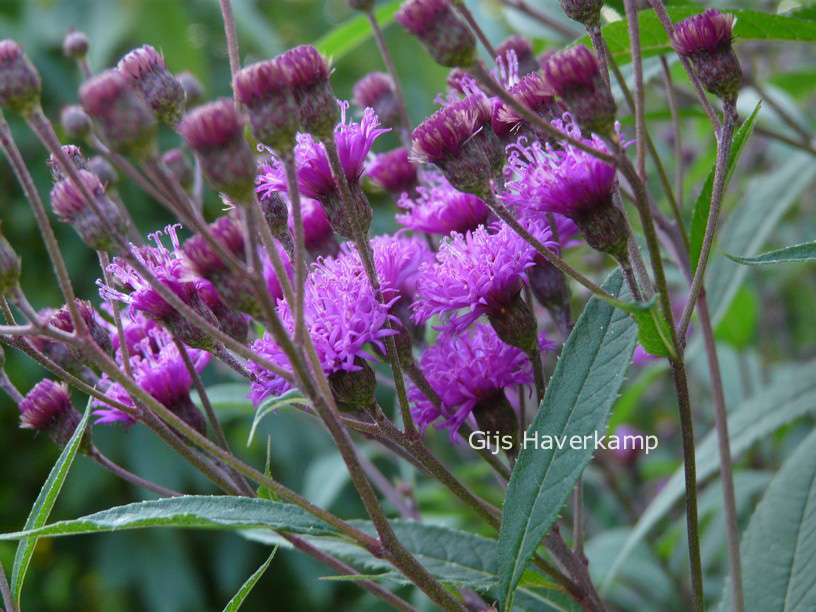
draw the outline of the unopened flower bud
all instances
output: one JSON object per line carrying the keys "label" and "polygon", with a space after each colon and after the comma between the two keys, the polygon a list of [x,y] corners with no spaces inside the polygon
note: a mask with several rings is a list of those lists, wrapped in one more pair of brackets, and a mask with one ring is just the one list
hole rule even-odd
{"label": "unopened flower bud", "polygon": [[112,149],[140,157],[150,154],[155,147],[156,118],[142,95],[130,89],[126,78],[118,70],[106,70],[83,84],[79,91],[79,97],[83,106],[99,127],[102,136]]}
{"label": "unopened flower bud", "polygon": [[476,60],[476,39],[470,29],[453,11],[450,0],[409,0],[400,7],[395,19],[408,31],[417,37],[436,62],[447,67],[470,67]]}
{"label": "unopened flower bud", "polygon": [[616,105],[611,93],[601,74],[594,54],[585,46],[580,45],[554,54],[543,67],[547,82],[564,102],[578,124],[585,130],[607,136],[613,134]]}
{"label": "unopened flower bud", "polygon": [[281,151],[290,150],[294,145],[296,133],[299,127],[299,115],[293,92],[287,81],[286,64],[280,56],[274,59],[259,62],[243,69],[236,74],[233,85],[236,99],[245,105],[249,112],[249,120],[251,132],[256,140],[274,149]]}
{"label": "unopened flower bud", "polygon": [[329,64],[325,57],[311,45],[301,45],[284,53],[276,59],[284,73],[295,97],[299,113],[301,129],[314,135],[322,142],[332,139],[335,126],[339,118],[340,111],[339,106],[329,83]]}
{"label": "unopened flower bud", "polygon": [[375,395],[376,383],[375,373],[363,359],[356,358],[354,364],[357,369],[350,371],[339,369],[329,374],[328,378],[338,409],[345,412],[357,412],[361,409],[368,412],[376,403]]}
{"label": "unopened flower bud", "polygon": [[85,57],[89,49],[89,39],[85,33],[71,28],[63,39],[63,52],[65,56],[74,59],[81,59]]}
{"label": "unopened flower bud", "polygon": [[215,190],[223,193],[236,202],[246,202],[253,198],[256,170],[255,156],[244,134],[244,124],[234,105],[233,101],[228,99],[220,99],[195,109],[186,115],[177,128],[188,146],[199,158],[204,176]]}
{"label": "unopened flower bud", "polygon": [[[90,170],[89,164],[79,147],[74,145],[63,145],[61,148],[62,152],[69,158],[77,170]],[[51,171],[52,179],[55,183],[65,179],[66,175],[59,160],[52,154],[51,154],[46,162]]]}
{"label": "unopened flower bud", "polygon": [[523,300],[520,291],[509,304],[505,305],[501,311],[496,313],[487,313],[490,323],[500,339],[507,344],[518,348],[529,355],[536,349],[538,342],[536,331],[536,321],[533,313],[530,308]]}
{"label": "unopened flower bud", "polygon": [[702,13],[688,18],[676,24],[673,39],[674,46],[678,53],[691,60],[695,72],[705,88],[725,101],[733,104],[737,97],[742,74],[739,62],[732,48],[733,27],[736,20],[733,15],[724,14],[714,9],[709,9]]}
{"label": "unopened flower bud", "polygon": [[407,193],[410,197],[414,195],[418,182],[418,175],[416,167],[409,157],[409,152],[405,147],[400,147],[389,152],[376,156],[366,169],[366,174],[374,184],[389,192],[395,200],[399,200],[403,193]]}
{"label": "unopened flower bud", "polygon": [[[475,405],[472,413],[480,430],[486,433],[495,441],[497,434],[502,442],[501,446],[505,451],[512,464],[519,453],[518,434],[518,422],[515,411],[503,390],[498,390],[488,398],[484,398]],[[504,443],[509,440],[512,446],[507,449]],[[494,447],[494,451],[500,450]]]}
{"label": "unopened flower bud", "polygon": [[185,108],[190,109],[200,103],[204,96],[204,90],[199,80],[189,71],[184,71],[176,74],[176,79],[181,85],[185,93]]}
{"label": "unopened flower bud", "polygon": [[[5,295],[15,288],[18,284],[21,274],[21,260],[3,234],[0,231],[0,295]],[[2,223],[0,220],[0,229],[2,229]]]}
{"label": "unopened flower bud", "polygon": [[[508,94],[524,107],[536,115],[549,122],[560,115],[553,91],[542,76],[537,72],[533,72],[523,77],[516,85],[508,88]],[[519,137],[524,135],[530,139],[547,140],[547,135],[528,123],[522,116],[511,107],[502,101],[497,101],[494,105],[492,115],[492,129],[504,144],[518,141]]]}
{"label": "unopened flower bud", "polygon": [[191,188],[194,178],[193,168],[186,156],[182,148],[174,148],[169,150],[162,155],[162,161],[176,178],[181,186],[187,191]]}
{"label": "unopened flower bud", "polygon": [[60,114],[60,121],[64,131],[69,138],[77,140],[85,140],[89,135],[92,128],[92,122],[90,118],[81,106],[77,105],[70,105],[62,108]]}
{"label": "unopened flower bud", "polygon": [[[89,302],[75,298],[75,304],[79,314],[89,331],[91,338],[103,351],[109,355],[113,356],[113,349],[112,342],[108,333],[100,323],[95,309]],[[48,321],[50,325],[69,334],[74,332],[75,328],[68,306],[66,305],[52,315]]]}
{"label": "unopened flower bud", "polygon": [[115,247],[127,231],[127,222],[118,206],[107,196],[98,177],[88,170],[80,169],[78,175],[86,190],[94,197],[97,209],[102,219],[85,199],[80,189],[69,179],[63,179],[56,183],[51,193],[51,201],[54,211],[62,221],[70,224],[88,246],[95,250],[109,250]]}
{"label": "unopened flower bud", "polygon": [[142,95],[159,120],[169,125],[175,125],[183,112],[185,100],[185,92],[181,84],[167,68],[164,57],[148,44],[131,51],[119,60],[117,68],[129,81],[136,91]]}
{"label": "unopened flower bud", "polygon": [[89,160],[89,165],[92,172],[97,176],[107,192],[111,186],[115,186],[118,182],[119,179],[118,174],[113,166],[108,160],[101,156],[95,156]]}
{"label": "unopened flower bud", "polygon": [[[339,246],[322,205],[318,201],[308,198],[301,198],[301,205],[305,245],[307,250],[313,258],[336,256],[339,251]],[[290,215],[289,226],[290,232],[294,232],[294,219]]]}
{"label": "unopened flower bud", "polygon": [[259,199],[260,207],[265,220],[272,234],[284,247],[291,257],[293,248],[292,237],[290,233],[288,225],[289,211],[286,203],[280,193],[274,192],[270,192]]}
{"label": "unopened flower bud", "polygon": [[572,19],[579,22],[588,27],[600,25],[600,14],[603,4],[603,0],[560,0],[561,7],[565,14]]}
{"label": "unopened flower bud", "polygon": [[[64,447],[70,439],[81,420],[80,415],[73,406],[67,385],[44,379],[35,385],[19,404],[21,428],[43,431],[59,446]],[[83,452],[87,452],[90,448],[90,436],[86,433],[80,447]]]}
{"label": "unopened flower bud", "polygon": [[537,261],[537,265],[528,270],[528,276],[530,287],[534,295],[541,305],[545,307],[554,317],[559,318],[566,322],[562,317],[570,314],[565,310],[569,305],[569,291],[564,274],[552,264],[546,261]]}
{"label": "unopened flower bud", "polygon": [[497,54],[504,62],[509,62],[509,55],[511,51],[515,54],[517,65],[518,63],[518,75],[521,77],[533,72],[537,72],[539,68],[538,62],[534,54],[531,43],[524,37],[517,35],[513,35],[508,38],[500,45],[496,49]]}
{"label": "unopened flower bud", "polygon": [[373,108],[382,124],[393,127],[399,123],[400,110],[392,78],[387,73],[373,72],[368,74],[356,83],[353,89],[353,99],[356,105],[363,109],[367,107]]}
{"label": "unopened flower bud", "polygon": [[40,106],[41,80],[38,72],[17,42],[10,39],[0,41],[0,106],[27,117]]}

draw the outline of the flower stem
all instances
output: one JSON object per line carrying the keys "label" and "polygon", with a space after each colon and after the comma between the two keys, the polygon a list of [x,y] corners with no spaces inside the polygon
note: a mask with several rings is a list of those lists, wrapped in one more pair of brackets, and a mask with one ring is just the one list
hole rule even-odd
{"label": "flower stem", "polygon": [[[683,204],[683,182],[684,170],[682,140],[680,121],[676,96],[672,81],[669,65],[664,56],[661,56],[661,64],[665,86],[668,105],[671,112],[674,135],[675,177],[675,201],[677,206],[678,212],[682,210]],[[685,229],[680,225],[682,216],[676,213],[677,221],[682,230],[683,236],[687,239]]]}
{"label": "flower stem", "polygon": [[290,150],[281,157],[285,170],[287,182],[287,191],[292,209],[294,232],[295,298],[294,302],[295,322],[295,344],[302,343],[305,334],[304,311],[304,292],[306,273],[305,239],[302,215],[301,200],[296,170],[294,151]]}
{"label": "flower stem", "polygon": [[482,45],[490,57],[492,61],[495,61],[497,54],[496,50],[489,41],[486,35],[463,0],[452,0],[452,3],[463,18],[474,32]]}
{"label": "flower stem", "polygon": [[1,597],[7,612],[17,612],[17,608],[14,603],[9,586],[9,584],[1,562],[0,565],[0,595]]}
{"label": "flower stem", "polygon": [[146,480],[120,466],[105,456],[94,446],[90,450],[89,456],[100,465],[118,477],[137,486],[153,492],[163,497],[178,497],[183,495],[183,494]]}
{"label": "flower stem", "polygon": [[645,163],[646,125],[645,127],[643,69],[640,45],[640,36],[638,18],[638,8],[633,0],[624,0],[624,4],[630,43],[630,48],[633,66],[634,86],[634,110],[636,129],[636,144],[637,170],[641,181],[645,184],[647,180]]}
{"label": "flower stem", "polygon": [[220,4],[227,45],[230,69],[232,80],[240,69],[240,58],[239,47],[233,10],[231,4],[231,0],[220,0]]}

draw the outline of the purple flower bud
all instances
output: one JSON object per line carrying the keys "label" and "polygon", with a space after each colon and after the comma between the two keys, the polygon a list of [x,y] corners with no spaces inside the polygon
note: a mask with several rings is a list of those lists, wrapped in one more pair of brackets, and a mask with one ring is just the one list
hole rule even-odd
{"label": "purple flower bud", "polygon": [[409,0],[404,2],[396,15],[396,20],[409,32],[417,37],[436,62],[445,67],[470,67],[476,60],[476,40],[470,29],[453,11],[450,0]]}
{"label": "purple flower bud", "polygon": [[[554,97],[554,93],[545,80],[538,72],[532,72],[525,76],[515,85],[508,89],[508,94],[523,106],[546,121],[550,121],[561,115]],[[492,129],[505,144],[517,141],[519,137],[523,135],[533,139],[546,139],[546,135],[532,126],[511,107],[500,101],[496,101],[493,108],[492,119]]]}
{"label": "purple flower bud", "polygon": [[289,251],[291,251],[292,244],[292,237],[288,228],[289,213],[288,206],[281,193],[270,191],[259,199],[261,210],[265,220],[273,236]]}
{"label": "purple flower bud", "polygon": [[367,166],[365,172],[374,184],[390,193],[393,198],[397,201],[403,194],[414,195],[418,184],[417,168],[409,158],[409,152],[404,146],[383,154],[377,155]]}
{"label": "purple flower bud", "polygon": [[80,140],[84,140],[90,135],[92,128],[92,122],[90,118],[81,106],[77,105],[70,105],[62,108],[60,114],[60,121],[64,131],[69,138]]}
{"label": "purple flower bud", "polygon": [[613,131],[616,106],[614,99],[600,72],[595,56],[586,46],[579,45],[554,54],[542,67],[547,81],[566,105],[579,125],[586,130],[609,136]]}
{"label": "purple flower bud", "polygon": [[300,129],[313,134],[321,141],[330,140],[339,115],[339,110],[336,98],[329,83],[329,65],[325,57],[311,45],[300,45],[275,58],[286,76],[286,81],[294,94],[300,117]]}
{"label": "purple flower bud", "polygon": [[0,40],[0,106],[27,117],[40,106],[41,82],[40,75],[20,46],[16,41],[10,39]]}
{"label": "purple flower bud", "polygon": [[299,116],[292,89],[287,81],[286,63],[281,56],[275,59],[259,62],[243,69],[235,75],[233,86],[237,100],[248,107],[251,132],[257,141],[277,150],[286,151],[294,147],[295,135],[299,127]]}
{"label": "purple flower bud", "polygon": [[204,91],[203,87],[197,78],[190,71],[182,71],[176,75],[176,79],[181,85],[185,93],[185,105],[188,110],[200,103],[204,96]]}
{"label": "purple flower bud", "polygon": [[572,19],[579,22],[588,27],[600,25],[600,14],[603,4],[603,0],[560,0],[561,7],[565,14]]}
{"label": "purple flower bud", "polygon": [[373,72],[366,75],[355,84],[353,90],[353,102],[362,109],[372,107],[383,125],[393,127],[399,124],[400,118],[400,113],[393,80],[388,74],[380,72]]}
{"label": "purple flower bud", "polygon": [[185,92],[182,86],[167,68],[164,57],[148,44],[132,50],[119,60],[117,68],[128,80],[132,87],[142,95],[159,120],[170,125],[175,125],[183,112],[185,100]]}
{"label": "purple flower bud", "polygon": [[67,57],[74,59],[81,59],[85,57],[89,48],[89,39],[85,33],[71,28],[63,39],[63,54]]}
{"label": "purple flower bud", "polygon": [[204,279],[196,279],[196,291],[203,302],[213,314],[218,323],[220,330],[242,344],[246,343],[249,330],[249,322],[247,316],[231,308],[222,301],[221,297],[212,283]]}
{"label": "purple flower bud", "polygon": [[[73,163],[76,169],[81,170],[90,170],[89,164],[79,147],[74,145],[62,145],[61,149]],[[51,170],[52,181],[58,182],[67,178],[58,159],[52,153],[47,160],[46,164]]]}
{"label": "purple flower bud", "polygon": [[[97,317],[97,313],[90,302],[75,298],[75,304],[80,316],[83,320],[90,333],[92,339],[106,354],[113,355],[113,347],[109,333],[102,325]],[[48,321],[50,325],[69,334],[74,332],[74,326],[69,309],[66,305],[54,313]]]}
{"label": "purple flower bud", "polygon": [[356,358],[355,363],[356,369],[352,370],[338,369],[328,375],[328,381],[337,406],[340,411],[352,413],[357,413],[361,411],[369,412],[376,404],[375,393],[377,382],[374,371],[362,358]]}
{"label": "purple flower bud", "polygon": [[690,59],[698,77],[707,90],[731,104],[736,100],[742,74],[738,59],[732,48],[733,28],[736,18],[732,15],[724,14],[714,9],[708,9],[702,13],[688,18],[676,24],[673,39],[674,46],[678,53]]}
{"label": "purple flower bud", "polygon": [[407,228],[432,234],[448,235],[452,232],[465,233],[473,230],[487,222],[490,212],[486,204],[477,196],[459,191],[452,187],[445,178],[439,175],[429,173],[423,178],[432,184],[428,187],[423,186],[417,187],[417,195],[413,198],[405,193],[397,203],[406,213],[396,215],[397,222]]}
{"label": "purple flower bud", "polygon": [[[303,223],[305,247],[314,258],[335,256],[339,250],[339,245],[334,235],[334,231],[331,226],[322,205],[316,200],[309,198],[301,198],[301,205],[302,219]],[[294,231],[294,221],[290,214],[288,223],[290,232]]]}
{"label": "purple flower bud", "polygon": [[507,61],[511,50],[515,55],[518,66],[518,76],[522,77],[528,74],[539,70],[539,64],[535,57],[531,43],[524,37],[517,35],[513,35],[508,38],[496,48],[497,56]]}
{"label": "purple flower bud", "polygon": [[79,98],[84,108],[97,124],[105,141],[115,150],[131,154],[138,157],[150,154],[155,147],[156,117],[141,95],[131,90],[125,77],[118,70],[106,70],[83,84],[79,91]]}
{"label": "purple flower bud", "polygon": [[444,107],[429,117],[413,131],[412,157],[419,162],[431,163],[437,166],[456,189],[483,197],[490,189],[490,179],[502,180],[501,172],[504,162],[504,153],[497,137],[491,127],[491,110],[489,100],[482,94],[471,94],[465,98]]}
{"label": "purple flower bud", "polygon": [[[21,275],[21,260],[5,237],[0,231],[0,295],[5,295],[17,286]],[[0,221],[0,230],[2,229],[2,221]]]}
{"label": "purple flower bud", "polygon": [[256,167],[254,154],[244,135],[244,123],[236,110],[232,100],[223,98],[197,108],[186,115],[177,128],[187,144],[199,157],[204,175],[215,190],[223,193],[236,202],[245,202],[253,198]]}
{"label": "purple flower bud", "polygon": [[96,206],[101,217],[97,213],[86,201],[80,189],[69,179],[63,179],[56,183],[51,193],[52,207],[60,220],[71,225],[85,243],[94,250],[112,250],[126,234],[128,223],[118,206],[106,195],[103,187],[97,176],[87,170],[81,169],[78,172],[79,178],[89,193],[95,198]]}
{"label": "purple flower bud", "polygon": [[108,160],[101,156],[94,156],[88,162],[92,172],[97,176],[107,192],[118,183],[119,177],[114,167]]}
{"label": "purple flower bud", "polygon": [[[79,414],[73,407],[68,387],[63,383],[56,383],[48,379],[43,379],[32,388],[19,405],[21,428],[43,431],[58,445],[62,447],[69,441],[81,419]],[[90,437],[86,434],[82,442],[81,450],[86,453],[90,447]]]}
{"label": "purple flower bud", "polygon": [[189,190],[192,186],[194,177],[193,169],[182,148],[174,148],[169,150],[162,155],[162,161],[177,179],[179,183],[185,190]]}

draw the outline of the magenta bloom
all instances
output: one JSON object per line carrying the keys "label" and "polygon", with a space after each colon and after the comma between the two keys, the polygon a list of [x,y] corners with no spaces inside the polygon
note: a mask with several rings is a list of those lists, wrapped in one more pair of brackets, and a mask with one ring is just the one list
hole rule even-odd
{"label": "magenta bloom", "polygon": [[[324,371],[328,374],[342,370],[349,372],[361,370],[355,363],[356,359],[374,359],[365,349],[365,344],[372,344],[381,351],[386,352],[381,338],[397,333],[387,328],[386,321],[397,319],[388,312],[391,302],[382,305],[376,298],[357,258],[342,256],[338,258],[328,258],[313,266],[305,284],[304,311],[306,329],[312,339]],[[268,396],[276,396],[291,388],[288,382],[250,360],[247,367],[256,377],[249,396],[256,406]],[[282,350],[270,335],[266,334],[252,345],[252,350],[291,372],[290,365]],[[282,301],[278,303],[279,313],[286,329],[293,334],[294,319],[288,304]]]}
{"label": "magenta bloom", "polygon": [[736,20],[734,16],[729,14],[724,14],[715,9],[709,9],[701,13],[683,20],[676,24],[673,40],[676,50],[683,55],[690,56],[701,51],[712,53],[723,47],[731,47],[733,26]]}
{"label": "magenta bloom", "polygon": [[[501,224],[497,232],[491,234],[484,226],[463,235],[456,233],[442,243],[434,264],[424,264],[417,286],[417,297],[413,305],[413,321],[423,323],[435,315],[441,315],[446,329],[459,333],[483,315],[501,317],[507,307],[513,304],[527,278],[526,272],[534,263],[535,250],[509,227]],[[546,246],[554,246],[549,228],[543,225],[534,231]]]}
{"label": "magenta bloom", "polygon": [[417,185],[418,179],[417,168],[409,158],[409,151],[402,147],[377,156],[366,167],[366,174],[376,185],[389,192],[394,198],[398,198],[404,193],[413,193]]}
{"label": "magenta bloom", "polygon": [[[533,72],[523,77],[517,84],[508,88],[508,93],[523,106],[544,119],[550,121],[560,114],[552,89],[538,72]],[[518,139],[527,123],[516,111],[501,101],[495,101],[492,116],[492,126],[495,133],[505,142]],[[536,137],[543,137],[535,130],[531,130]]]}
{"label": "magenta bloom", "polygon": [[64,414],[73,411],[69,389],[65,383],[57,383],[49,379],[43,379],[34,386],[19,404],[21,425],[22,428],[39,430],[46,430],[50,428],[63,418]]}
{"label": "magenta bloom", "polygon": [[[495,403],[497,396],[504,394],[505,389],[523,385],[528,386],[533,383],[533,374],[530,361],[520,349],[508,345],[501,341],[495,331],[489,325],[478,325],[459,335],[442,334],[436,344],[426,349],[420,359],[420,367],[431,385],[440,397],[442,404],[441,412],[415,387],[410,390],[409,398],[413,403],[411,409],[415,422],[423,433],[429,424],[441,417],[446,418],[435,427],[450,429],[452,442],[460,425],[469,417],[475,406],[481,403]],[[542,336],[539,342],[544,349],[552,348],[552,343],[547,343]]]}
{"label": "magenta bloom", "polygon": [[490,213],[486,204],[477,196],[456,190],[443,176],[433,173],[426,173],[423,178],[432,185],[428,187],[417,187],[417,197],[411,198],[405,193],[398,202],[399,207],[407,212],[396,216],[397,222],[407,228],[432,234],[448,235],[452,232],[464,233],[486,223]]}

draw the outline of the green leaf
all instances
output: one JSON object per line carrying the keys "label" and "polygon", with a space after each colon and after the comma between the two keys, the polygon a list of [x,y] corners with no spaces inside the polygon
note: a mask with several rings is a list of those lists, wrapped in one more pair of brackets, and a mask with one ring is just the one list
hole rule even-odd
{"label": "green leaf", "polygon": [[[813,21],[752,10],[729,10],[727,12],[737,17],[733,31],[734,41],[738,43],[753,41],[790,41],[809,42],[816,41],[816,25]],[[638,12],[638,19],[642,56],[647,57],[673,51],[665,31],[654,12],[650,10]],[[602,32],[609,51],[619,64],[623,64],[631,61],[627,23],[624,19],[602,27]],[[685,6],[681,7],[669,7],[668,12],[674,23],[703,11],[706,7]],[[591,44],[588,36],[584,36],[578,42],[587,46]]]}
{"label": "green leaf", "polygon": [[[24,526],[25,531],[35,530],[45,524],[60,492],[72,464],[79,449],[85,440],[85,433],[91,413],[91,399],[89,398],[84,415],[57,460],[36,499]],[[37,537],[13,538],[20,539],[13,562],[10,588],[15,603],[19,608],[23,582],[33,553],[37,542]]]}
{"label": "green leaf", "polygon": [[[696,201],[692,216],[690,232],[690,251],[689,255],[692,269],[696,271],[706,230],[711,203],[715,166],[712,166],[701,192]],[[761,101],[755,108],[752,114],[740,127],[733,136],[723,194],[726,191],[734,168],[751,133],[761,106]]]}
{"label": "green leaf", "polygon": [[[816,590],[813,578],[813,563],[816,558],[816,430],[800,443],[771,482],[763,498],[757,506],[741,541],[744,597],[752,609],[767,611],[816,610]],[[722,605],[722,609],[732,609],[730,589],[726,583]]]}
{"label": "green leaf", "polygon": [[224,612],[237,612],[241,606],[251,590],[265,572],[277,552],[278,547],[276,546],[264,564],[249,577],[236,594],[230,601],[224,609]]}
{"label": "green leaf", "polygon": [[[539,440],[552,439],[556,436],[594,436],[596,432],[604,430],[610,410],[623,383],[636,342],[636,325],[631,318],[602,299],[593,297],[587,305],[565,345],[538,412],[526,435],[536,434]],[[499,538],[500,601],[504,609],[511,608],[514,590],[535,550],[555,519],[564,500],[593,454],[593,448],[573,449],[566,445],[561,449],[536,448],[531,443],[521,449],[507,489]],[[604,282],[604,289],[614,294],[622,293],[623,279],[617,270]]]}
{"label": "green leaf", "polygon": [[76,519],[56,522],[45,526],[33,526],[19,532],[0,534],[0,540],[12,540],[36,536],[59,536],[153,527],[236,529],[263,528],[283,530],[301,534],[337,535],[336,530],[295,505],[261,499],[243,498],[231,496],[182,496],[134,503],[112,508]]}
{"label": "green leaf", "polygon": [[745,349],[753,340],[756,334],[759,317],[759,300],[755,292],[746,287],[742,287],[736,294],[731,306],[715,330],[715,339],[728,344],[737,349]]}
{"label": "green leaf", "polygon": [[816,241],[791,246],[772,251],[753,257],[743,257],[726,254],[729,258],[738,263],[746,265],[759,265],[807,261],[811,261],[816,260]]}
{"label": "green leaf", "polygon": [[659,356],[668,357],[676,357],[671,338],[671,333],[667,322],[658,307],[657,300],[659,296],[655,294],[648,303],[641,303],[625,302],[617,306],[632,315],[638,326],[638,340],[640,344],[648,353]]}
{"label": "green leaf", "polygon": [[[373,34],[367,17],[361,13],[346,21],[319,39],[314,45],[317,49],[336,61],[365,41]],[[383,4],[374,12],[381,30],[392,23],[401,3],[401,0],[392,0]]]}
{"label": "green leaf", "polygon": [[291,389],[280,396],[268,398],[261,403],[256,412],[253,421],[248,437],[247,446],[250,446],[255,434],[257,427],[262,419],[267,415],[272,412],[276,413],[278,409],[284,408],[296,402],[311,406],[311,403],[296,389]]}
{"label": "green leaf", "polygon": [[[804,415],[816,413],[816,361],[812,361],[785,372],[762,393],[749,399],[728,416],[729,439],[732,457],[737,457],[754,443],[782,426]],[[601,586],[602,592],[608,590],[617,572],[629,555],[648,532],[685,494],[682,466],[674,474],[643,513],[624,544],[620,549],[613,565]],[[696,473],[698,484],[719,471],[718,445],[715,431],[711,431],[696,447]]]}

